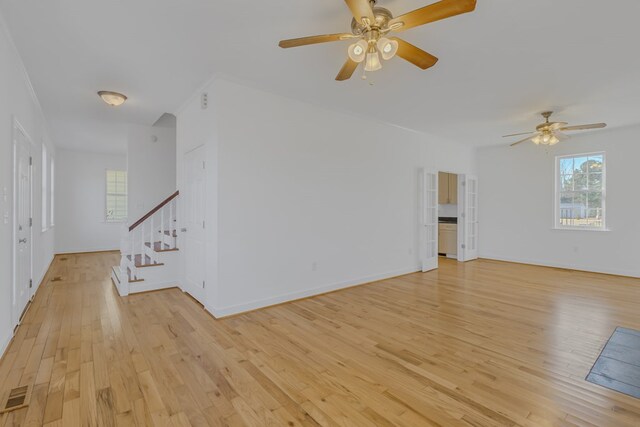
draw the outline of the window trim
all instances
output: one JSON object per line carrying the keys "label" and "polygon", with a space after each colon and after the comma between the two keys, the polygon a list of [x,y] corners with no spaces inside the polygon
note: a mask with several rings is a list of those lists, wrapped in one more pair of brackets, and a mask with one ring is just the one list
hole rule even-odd
{"label": "window trim", "polygon": [[[558,230],[598,232],[603,232],[610,231],[607,225],[607,210],[606,205],[607,185],[607,160],[605,151],[594,151],[594,152],[570,154],[559,155],[555,157],[554,172],[554,220],[553,229]],[[597,227],[589,226],[587,227],[571,226],[560,225],[560,195],[561,191],[560,172],[560,163],[561,159],[601,155],[603,159],[602,178],[602,226]]]}
{"label": "window trim", "polygon": [[[108,172],[124,172],[126,175],[126,184],[127,182],[125,197],[126,195],[128,199],[128,181],[129,179],[127,170],[108,168],[104,170],[104,199],[104,221],[109,224],[126,223],[128,222],[129,207],[127,202],[127,218],[119,219],[109,219],[107,215],[107,197],[110,193],[108,191],[108,183],[107,176]],[[121,193],[117,195],[122,195]]]}
{"label": "window trim", "polygon": [[54,209],[55,205],[55,156],[50,155],[49,160],[49,171],[48,169],[49,177],[49,210],[50,208],[49,217],[49,228],[55,228],[55,213]]}
{"label": "window trim", "polygon": [[42,144],[41,155],[41,229],[42,233],[46,232],[49,229],[48,225],[49,213],[48,207],[49,197],[48,193],[49,189],[49,170],[48,168],[49,156],[47,147],[43,140]]}

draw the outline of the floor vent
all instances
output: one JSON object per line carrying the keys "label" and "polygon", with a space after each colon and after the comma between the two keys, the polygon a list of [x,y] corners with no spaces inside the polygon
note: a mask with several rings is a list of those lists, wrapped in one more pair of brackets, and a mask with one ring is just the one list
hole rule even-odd
{"label": "floor vent", "polygon": [[609,339],[587,377],[586,380],[590,382],[640,399],[640,331],[621,327],[617,327],[613,334]]}
{"label": "floor vent", "polygon": [[67,261],[68,258],[64,257],[63,257],[58,260],[62,261]]}
{"label": "floor vent", "polygon": [[29,393],[30,389],[29,386],[22,386],[11,390],[4,405],[3,404],[0,410],[0,413],[3,413],[23,408],[29,405]]}
{"label": "floor vent", "polygon": [[62,281],[62,277],[60,276],[55,276],[52,280],[51,278],[51,282],[55,282]]}

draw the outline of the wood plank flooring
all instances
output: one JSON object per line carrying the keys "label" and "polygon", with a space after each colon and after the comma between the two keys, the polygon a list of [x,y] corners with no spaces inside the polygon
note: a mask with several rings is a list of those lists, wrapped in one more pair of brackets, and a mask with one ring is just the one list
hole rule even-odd
{"label": "wood plank flooring", "polygon": [[443,260],[439,271],[413,274],[216,321],[186,294],[174,289],[120,298],[109,280],[109,271],[120,259],[116,253],[57,256],[0,366],[0,392],[22,385],[34,386],[29,407],[0,416],[0,425],[95,426],[269,426],[640,426],[640,401],[583,380],[616,326],[640,329],[640,280],[481,260],[464,264]]}

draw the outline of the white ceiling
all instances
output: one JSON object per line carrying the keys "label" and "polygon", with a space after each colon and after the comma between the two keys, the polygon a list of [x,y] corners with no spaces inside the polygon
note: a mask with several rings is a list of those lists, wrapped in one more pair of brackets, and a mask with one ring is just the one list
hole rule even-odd
{"label": "white ceiling", "polygon": [[[173,112],[214,72],[262,89],[338,110],[353,112],[402,126],[474,145],[505,144],[499,135],[527,130],[542,120],[535,114],[550,108],[559,112],[555,118],[575,124],[605,121],[614,127],[640,123],[637,106],[640,102],[640,57],[638,53],[640,0],[597,1],[593,0],[478,0],[477,11],[404,32],[400,36],[440,58],[437,66],[425,72],[398,58],[386,63],[382,71],[372,74],[374,86],[358,78],[358,70],[350,81],[340,83],[333,80],[345,59],[348,41],[283,50],[277,47],[279,39],[347,31],[351,17],[342,0],[253,1],[157,0],[113,0],[97,2],[82,0],[0,0],[0,8],[9,26],[51,126],[54,141],[58,146],[103,151],[124,151],[127,123],[152,124],[165,112]],[[431,0],[380,0],[379,4],[397,15],[428,4]],[[97,98],[97,90],[117,90],[129,95],[129,101],[119,109],[109,108]]]}

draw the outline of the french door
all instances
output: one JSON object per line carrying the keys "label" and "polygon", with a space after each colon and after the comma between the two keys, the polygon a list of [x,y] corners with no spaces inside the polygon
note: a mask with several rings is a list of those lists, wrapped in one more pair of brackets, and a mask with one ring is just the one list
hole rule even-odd
{"label": "french door", "polygon": [[461,243],[460,261],[470,261],[478,258],[478,233],[479,229],[478,212],[478,178],[473,175],[460,175],[462,188],[462,196],[460,200],[462,203],[462,218]]}
{"label": "french door", "polygon": [[438,172],[429,171],[422,169],[420,171],[421,197],[421,257],[422,271],[425,272],[438,268]]}

